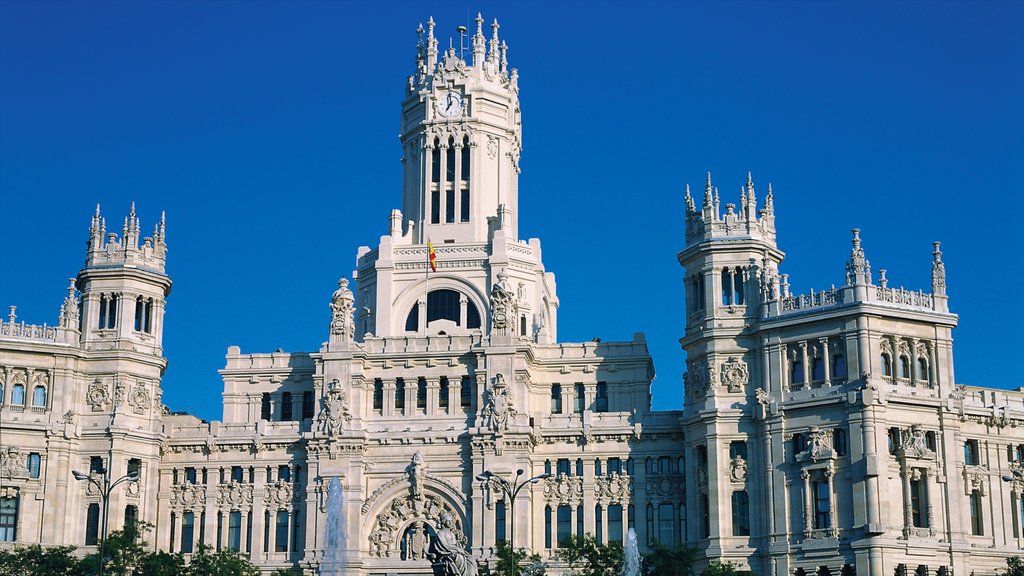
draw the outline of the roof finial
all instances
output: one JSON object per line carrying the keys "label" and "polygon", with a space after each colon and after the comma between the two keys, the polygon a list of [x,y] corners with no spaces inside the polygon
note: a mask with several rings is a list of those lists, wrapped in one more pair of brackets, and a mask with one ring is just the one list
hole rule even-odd
{"label": "roof finial", "polygon": [[96,208],[95,214],[98,218],[100,215],[100,203],[96,203]]}
{"label": "roof finial", "polygon": [[484,22],[482,15],[479,11],[475,20],[477,27],[477,35],[483,35],[482,27]]}
{"label": "roof finial", "polygon": [[434,38],[434,34],[435,22],[431,15],[428,20],[428,29],[427,27],[428,34],[428,38]]}
{"label": "roof finial", "polygon": [[707,207],[712,205],[713,195],[713,188],[711,180],[711,172],[707,172],[707,177],[704,196],[703,201],[703,205]]}
{"label": "roof finial", "polygon": [[946,296],[946,278],[944,264],[942,260],[942,253],[940,249],[940,242],[936,241],[933,245],[932,285],[933,295]]}
{"label": "roof finial", "polygon": [[752,172],[748,170],[748,176],[746,184],[749,188],[753,186],[752,179]]}

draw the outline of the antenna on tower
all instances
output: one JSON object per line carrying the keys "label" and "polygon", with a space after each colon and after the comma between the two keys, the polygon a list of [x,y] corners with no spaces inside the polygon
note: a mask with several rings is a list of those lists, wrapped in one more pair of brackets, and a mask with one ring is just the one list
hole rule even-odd
{"label": "antenna on tower", "polygon": [[468,30],[467,26],[463,25],[460,25],[456,28],[460,38],[460,46],[459,55],[460,59],[464,59],[464,52],[466,48],[465,38]]}

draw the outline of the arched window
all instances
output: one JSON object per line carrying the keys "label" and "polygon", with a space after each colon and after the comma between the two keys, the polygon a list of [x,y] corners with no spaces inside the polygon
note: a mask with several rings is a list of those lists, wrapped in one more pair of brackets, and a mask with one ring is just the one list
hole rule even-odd
{"label": "arched window", "polygon": [[44,407],[46,404],[46,390],[44,386],[36,386],[33,391],[33,396],[32,405],[38,407]]}
{"label": "arched window", "polygon": [[11,403],[14,405],[25,405],[25,387],[21,383],[13,385],[12,390]]}
{"label": "arched window", "polygon": [[832,373],[835,378],[847,378],[847,368],[845,358],[842,354],[838,354],[833,357],[833,362]]}
{"label": "arched window", "polygon": [[791,379],[791,383],[796,384],[802,384],[804,381],[804,373],[803,366],[801,361],[794,361],[792,364]]}
{"label": "arched window", "polygon": [[432,224],[436,224],[440,223],[440,179],[441,175],[440,160],[441,149],[439,139],[435,137],[431,154],[431,185],[430,220]]}
{"label": "arched window", "polygon": [[446,161],[445,208],[445,223],[455,223],[455,189],[454,185],[456,173],[456,168],[455,164],[456,156],[456,148],[454,138],[449,138]]}
{"label": "arched window", "polygon": [[419,304],[418,302],[414,304],[407,317],[405,328],[406,332],[414,332],[418,330],[419,312]]}
{"label": "arched window", "polygon": [[906,356],[900,356],[899,371],[899,378],[910,378],[910,359]]}
{"label": "arched window", "polygon": [[885,376],[892,377],[892,366],[891,357],[886,353],[882,353],[880,358],[881,360],[882,373],[884,377]]}
{"label": "arched window", "polygon": [[733,302],[738,305],[744,305],[744,272],[742,268],[736,267],[734,273],[733,279],[734,295]]}
{"label": "arched window", "polygon": [[924,382],[929,381],[929,376],[928,363],[925,358],[918,358],[918,380]]}
{"label": "arched window", "polygon": [[812,363],[812,380],[817,381],[821,381],[825,379],[824,359],[820,358],[815,358]]}

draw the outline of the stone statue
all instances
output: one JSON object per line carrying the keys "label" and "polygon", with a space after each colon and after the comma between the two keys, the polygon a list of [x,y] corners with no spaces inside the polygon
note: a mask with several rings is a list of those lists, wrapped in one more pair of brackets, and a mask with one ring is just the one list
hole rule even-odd
{"label": "stone statue", "polygon": [[411,463],[407,469],[408,476],[410,483],[410,491],[411,497],[415,500],[422,500],[424,495],[424,482],[426,474],[422,453],[418,451],[414,455]]}
{"label": "stone statue", "polygon": [[483,425],[495,432],[502,432],[508,429],[509,420],[515,417],[518,413],[512,403],[511,391],[507,387],[501,374],[497,374],[494,379],[494,383],[488,393],[487,403],[482,411]]}
{"label": "stone statue", "polygon": [[338,283],[340,287],[334,292],[330,306],[332,313],[332,318],[330,331],[332,335],[340,335],[346,339],[351,339],[354,334],[354,324],[352,315],[354,306],[354,297],[351,291],[348,287],[349,283],[346,278],[341,278]]}
{"label": "stone statue", "polygon": [[490,296],[490,304],[493,330],[499,334],[505,334],[509,327],[511,320],[511,316],[513,303],[515,296],[508,284],[508,277],[506,272],[503,270],[497,274],[497,281],[493,284]]}
{"label": "stone statue", "polygon": [[428,559],[432,561],[441,576],[477,576],[477,563],[466,548],[462,534],[456,531],[455,522],[451,514],[446,511],[441,513],[435,535],[431,543]]}
{"label": "stone statue", "polygon": [[328,385],[328,390],[321,399],[321,407],[317,418],[319,430],[328,436],[334,436],[340,432],[344,424],[349,422],[353,419],[348,406],[346,395],[338,380],[334,380]]}

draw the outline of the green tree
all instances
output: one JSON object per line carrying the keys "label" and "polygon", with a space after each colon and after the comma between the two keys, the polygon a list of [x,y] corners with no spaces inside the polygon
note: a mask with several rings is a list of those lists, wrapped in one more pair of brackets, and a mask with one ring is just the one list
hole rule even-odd
{"label": "green tree", "polygon": [[691,548],[684,546],[668,547],[656,541],[648,553],[643,556],[642,571],[645,576],[691,576],[696,552]]}
{"label": "green tree", "polygon": [[81,562],[74,554],[75,546],[64,546],[44,547],[37,545],[32,545],[25,547],[18,546],[10,550],[0,550],[0,576],[79,576],[81,572]]}
{"label": "green tree", "polygon": [[716,560],[711,562],[701,573],[701,576],[750,576],[752,572],[739,570],[738,571],[739,565],[731,562],[721,562]]}
{"label": "green tree", "polygon": [[[154,528],[150,523],[138,522],[122,530],[114,531],[107,538],[104,548],[105,559],[104,574],[111,576],[179,576],[185,573],[184,557],[180,554],[169,554],[165,552],[155,552],[149,549],[145,542],[145,535]],[[85,557],[81,562],[81,570],[84,575],[98,574],[99,565],[98,551]]]}
{"label": "green tree", "polygon": [[1024,576],[1024,561],[1019,557],[1014,556],[1006,559],[1007,564],[1007,570],[998,575],[1000,576]]}
{"label": "green tree", "polygon": [[[485,564],[481,565],[478,570],[479,576],[511,576],[515,574],[522,576],[543,576],[546,572],[543,562],[538,554],[531,554],[522,548],[513,550],[506,541],[500,541],[498,544],[493,567]],[[519,568],[517,573],[512,571],[517,565]]]}
{"label": "green tree", "polygon": [[188,566],[187,574],[191,576],[259,576],[260,570],[239,552],[225,548],[218,551],[209,546],[200,544],[193,554]]}
{"label": "green tree", "polygon": [[623,556],[623,550],[621,542],[611,542],[606,545],[599,544],[594,536],[587,534],[581,537],[568,539],[555,553],[557,559],[568,564],[571,576],[619,576],[622,570]]}

